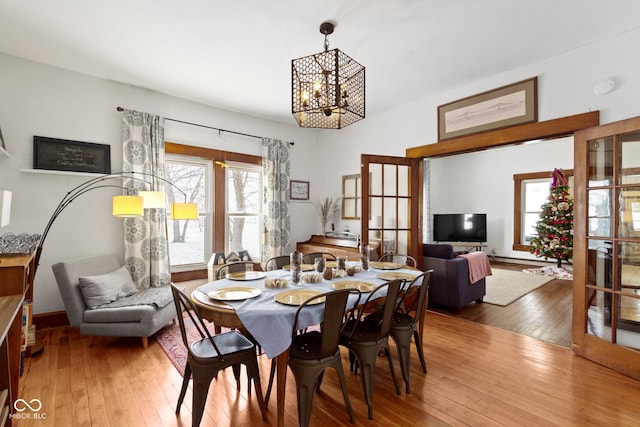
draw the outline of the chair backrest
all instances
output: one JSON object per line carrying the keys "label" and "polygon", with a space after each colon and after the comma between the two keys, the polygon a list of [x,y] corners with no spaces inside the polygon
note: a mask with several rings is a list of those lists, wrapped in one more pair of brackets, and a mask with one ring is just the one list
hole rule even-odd
{"label": "chair backrest", "polygon": [[185,315],[189,316],[188,317],[200,336],[200,340],[208,339],[219,356],[221,352],[213,339],[203,320],[200,316],[194,304],[189,297],[172,283],[171,282],[171,287],[173,295],[182,338],[185,346],[189,351],[190,343],[186,330],[185,321]]}
{"label": "chair backrest", "polygon": [[[325,298],[323,320],[321,326],[321,341],[319,359],[332,356],[336,353],[338,346],[348,299],[350,294],[356,293],[360,294],[358,290],[342,289],[321,294],[310,298],[300,305],[296,313],[292,333],[292,338],[296,336],[298,329],[297,324],[301,311],[320,298]],[[357,305],[359,301],[359,295],[356,304]]]}
{"label": "chair backrest", "polygon": [[334,261],[336,260],[336,256],[330,253],[326,252],[313,252],[315,253],[303,254],[303,263],[308,264],[313,264],[315,260],[315,258],[319,257],[323,257],[327,259],[328,260]]}
{"label": "chair backrest", "polygon": [[[400,290],[400,286],[405,282],[399,278],[377,286],[367,297],[362,305],[360,306],[354,328],[350,333],[353,334],[357,328],[360,321],[363,321],[363,317],[366,313],[383,305],[381,309],[382,316],[379,322],[378,339],[388,335],[393,316],[400,302],[398,295]],[[386,296],[381,295],[386,287]]]}
{"label": "chair backrest", "polygon": [[247,266],[251,266],[251,270],[255,270],[256,264],[252,261],[236,261],[234,262],[226,263],[219,267],[216,272],[216,280],[222,279],[229,273],[242,272],[247,270]]}
{"label": "chair backrest", "polygon": [[92,276],[110,273],[121,267],[115,255],[104,255],[71,260],[57,263],[52,265],[52,268],[71,326],[79,327],[84,318],[84,312],[87,308],[79,286],[79,278],[85,276]]}
{"label": "chair backrest", "polygon": [[290,264],[290,255],[282,255],[273,257],[266,261],[265,266],[265,271],[269,271],[281,269],[286,265]]}
{"label": "chair backrest", "polygon": [[[422,313],[426,308],[428,297],[429,283],[433,270],[428,270],[417,276],[403,287],[403,292],[399,306],[399,308],[402,307],[402,311],[406,313],[414,311],[417,313]],[[416,314],[415,319],[420,318]]]}
{"label": "chair backrest", "polygon": [[416,260],[412,257],[408,255],[401,254],[397,254],[393,253],[394,254],[385,254],[377,261],[382,262],[391,262],[409,266],[415,268],[417,265]]}

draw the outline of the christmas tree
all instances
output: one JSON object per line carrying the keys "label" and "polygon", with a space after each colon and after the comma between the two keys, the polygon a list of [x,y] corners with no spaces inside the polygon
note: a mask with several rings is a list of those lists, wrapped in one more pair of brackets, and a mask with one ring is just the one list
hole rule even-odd
{"label": "christmas tree", "polygon": [[530,251],[538,257],[557,259],[557,267],[561,268],[562,261],[567,261],[572,258],[573,236],[573,201],[569,195],[569,189],[566,177],[562,170],[556,168],[553,172],[553,178],[550,193],[546,203],[542,205],[542,211],[536,226],[537,235],[532,238]]}

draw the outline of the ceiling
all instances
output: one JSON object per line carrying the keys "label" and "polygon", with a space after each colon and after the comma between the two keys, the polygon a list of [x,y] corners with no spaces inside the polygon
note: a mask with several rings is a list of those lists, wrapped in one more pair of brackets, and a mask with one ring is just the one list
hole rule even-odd
{"label": "ceiling", "polygon": [[323,51],[324,38],[318,26],[327,19],[337,23],[335,31],[329,38],[330,48],[338,48],[366,67],[366,106],[368,115],[551,57],[640,27],[640,2],[636,0],[481,0],[247,0],[225,1],[203,0],[120,0],[98,1],[76,0],[3,0],[0,4],[0,52],[106,79],[137,86],[224,109],[292,124],[290,93],[290,68],[292,59]]}

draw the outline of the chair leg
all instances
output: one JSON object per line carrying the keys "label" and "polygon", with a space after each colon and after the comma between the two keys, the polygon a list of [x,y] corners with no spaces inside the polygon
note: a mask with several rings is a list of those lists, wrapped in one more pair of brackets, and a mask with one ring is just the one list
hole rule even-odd
{"label": "chair leg", "polygon": [[256,394],[263,421],[266,420],[266,403],[263,396],[260,377],[258,364],[257,363],[257,358],[252,360],[246,363],[247,375],[249,378],[249,384],[253,379]]}
{"label": "chair leg", "polygon": [[423,352],[422,340],[421,339],[418,330],[414,331],[414,340],[416,345],[417,351],[422,367],[424,373],[426,374],[427,372],[427,368]]}
{"label": "chair leg", "polygon": [[267,390],[265,396],[265,405],[268,406],[268,404],[270,397],[275,376],[276,370],[276,363],[275,358],[271,360],[271,363],[270,372]]}
{"label": "chair leg", "polygon": [[186,365],[185,370],[183,377],[183,381],[176,409],[176,414],[180,414],[180,409],[187,391],[189,381],[191,377],[191,368],[189,363],[187,361]]}
{"label": "chair leg", "polygon": [[[337,357],[334,361],[332,365],[337,372],[340,380],[345,406],[347,410],[351,423],[355,422],[353,411],[348,394],[341,358]],[[324,371],[319,378],[321,382]],[[318,390],[320,384],[318,382]]]}
{"label": "chair leg", "polygon": [[148,348],[148,337],[141,337],[142,341],[142,345],[144,349]]}
{"label": "chair leg", "polygon": [[192,368],[193,384],[192,415],[192,427],[196,427],[200,425],[203,415],[209,389],[211,383],[214,376],[214,374],[206,369],[199,370],[198,368],[194,369]]}
{"label": "chair leg", "polygon": [[[388,361],[389,367],[396,390],[396,394],[400,395],[401,393],[399,385],[397,378],[395,374],[395,370],[393,365],[391,355],[388,347],[385,347],[387,359]],[[375,368],[375,364],[374,362],[374,366]]]}
{"label": "chair leg", "polygon": [[[373,385],[375,377],[375,361],[379,348],[377,348],[374,353],[370,348],[361,350],[352,346],[349,350],[353,350],[355,362],[361,368],[361,379],[363,391],[368,408],[368,418],[373,420],[373,393],[374,389]],[[367,357],[367,355],[371,355],[371,357]]]}
{"label": "chair leg", "polygon": [[408,395],[410,392],[410,344],[412,331],[408,330],[406,331],[394,331],[392,337],[397,347],[398,355],[401,371],[405,384],[405,390]]}

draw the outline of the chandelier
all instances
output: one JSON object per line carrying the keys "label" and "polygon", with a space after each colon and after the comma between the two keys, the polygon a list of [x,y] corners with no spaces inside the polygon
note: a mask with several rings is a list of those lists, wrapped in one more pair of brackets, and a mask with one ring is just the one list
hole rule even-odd
{"label": "chandelier", "polygon": [[365,114],[365,67],[360,64],[338,49],[329,49],[328,35],[333,33],[336,24],[330,22],[325,22],[320,25],[320,33],[325,35],[324,51],[316,54],[292,60],[292,113],[301,127],[336,129],[340,129],[364,118]]}

